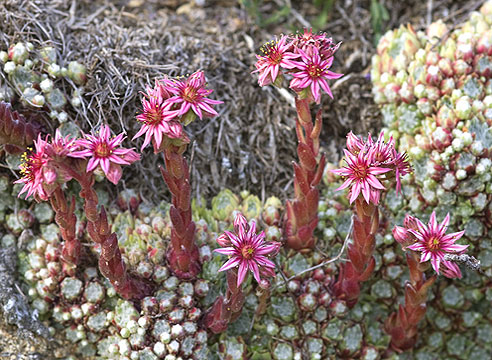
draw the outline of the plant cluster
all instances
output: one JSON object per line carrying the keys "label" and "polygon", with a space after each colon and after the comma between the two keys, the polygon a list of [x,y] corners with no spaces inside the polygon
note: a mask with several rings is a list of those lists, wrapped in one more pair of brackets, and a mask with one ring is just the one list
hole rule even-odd
{"label": "plant cluster", "polygon": [[[124,133],[113,136],[107,124],[80,138],[65,137],[57,130],[54,137],[37,135],[25,120],[3,103],[0,108],[0,140],[18,148],[34,140],[34,148],[23,154],[19,193],[50,204],[53,212],[10,214],[5,224],[14,233],[26,237],[27,251],[20,253],[21,267],[34,308],[46,319],[53,319],[52,334],[58,326],[84,357],[135,359],[301,359],[398,357],[398,353],[412,349],[418,341],[418,325],[426,316],[428,295],[439,274],[451,279],[463,278],[459,264],[478,265],[466,252],[474,247],[457,243],[468,236],[469,224],[481,224],[483,230],[489,227],[490,203],[488,187],[491,137],[487,93],[492,72],[487,70],[492,49],[490,2],[469,21],[441,43],[433,39],[446,33],[443,23],[432,24],[427,35],[415,33],[410,26],[385,35],[380,42],[372,73],[377,101],[382,102],[388,128],[375,139],[348,134],[343,167],[328,166],[320,148],[322,113],[311,114],[321,102],[323,92],[333,97],[328,82],[343,76],[330,70],[339,45],[326,35],[309,30],[293,35],[284,35],[264,45],[256,63],[259,85],[288,86],[295,94],[298,163],[294,162],[294,198],[285,202],[270,197],[263,205],[256,196],[243,192],[240,197],[225,189],[212,200],[212,209],[191,198],[190,175],[185,153],[190,140],[183,127],[196,120],[220,115],[213,107],[223,102],[211,99],[204,72],[198,71],[185,78],[162,78],[147,86],[142,98],[142,111],[135,118],[142,126],[132,139],[143,138],[141,152],[152,143],[154,154],[163,154],[162,176],[172,195],[171,203],[150,208],[129,191],[119,210],[105,209],[95,188],[96,178],[103,177],[117,185],[125,168],[141,158],[134,148],[123,147]],[[408,265],[409,279],[401,278],[405,301],[381,314],[359,304],[371,275],[382,267],[376,249],[384,233],[392,229],[383,239],[400,243]],[[346,237],[338,255],[332,259],[315,250],[333,239]],[[72,179],[78,184],[84,212],[77,211],[77,198],[71,192]],[[40,237],[30,236],[26,231],[36,220],[43,224]],[[385,336],[371,324],[373,315],[384,319]],[[443,214],[445,201],[458,207]],[[466,230],[446,233],[452,224]],[[9,58],[14,62],[22,58],[13,50]],[[319,190],[324,176],[329,192]],[[333,191],[348,190],[347,196],[333,195]],[[336,264],[347,247],[347,259]],[[94,242],[86,248],[82,246],[88,237]],[[337,229],[325,226],[328,219]],[[2,243],[15,241],[4,236]]]}

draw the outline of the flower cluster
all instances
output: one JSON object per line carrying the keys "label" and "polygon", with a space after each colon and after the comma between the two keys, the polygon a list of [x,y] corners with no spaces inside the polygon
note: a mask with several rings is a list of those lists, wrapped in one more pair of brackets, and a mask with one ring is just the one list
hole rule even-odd
{"label": "flower cluster", "polygon": [[281,244],[277,242],[273,242],[265,243],[265,233],[263,230],[260,234],[256,234],[256,224],[254,220],[249,224],[246,219],[242,214],[238,213],[235,218],[234,223],[234,233],[227,231],[218,237],[217,242],[222,248],[214,250],[218,253],[231,257],[218,271],[225,271],[233,268],[238,267],[237,284],[238,288],[244,280],[249,269],[252,273],[256,281],[260,284],[261,280],[260,275],[271,277],[275,276],[274,270],[275,264],[267,258],[268,255],[273,256],[277,253],[280,248]]}
{"label": "flower cluster", "polygon": [[430,261],[433,268],[438,275],[441,271],[447,278],[461,278],[462,274],[458,266],[454,263],[445,259],[446,253],[459,253],[463,252],[467,249],[468,245],[460,245],[454,243],[464,235],[464,230],[446,235],[446,231],[450,220],[449,212],[441,224],[437,224],[435,212],[432,212],[428,225],[423,224],[420,220],[410,215],[406,215],[403,227],[397,226],[393,229],[393,234],[396,240],[402,245],[404,250],[407,249],[419,252],[421,253],[420,262]]}
{"label": "flower cluster", "polygon": [[340,169],[332,170],[332,172],[345,178],[344,182],[337,190],[349,188],[350,192],[349,198],[351,203],[357,199],[361,193],[367,203],[372,202],[377,205],[382,191],[386,189],[381,182],[387,180],[395,179],[397,194],[401,189],[401,177],[411,172],[411,167],[407,159],[406,154],[397,152],[394,147],[394,142],[391,137],[388,142],[384,142],[384,133],[382,132],[377,140],[373,141],[370,133],[366,142],[351,132],[347,136],[347,149],[344,149],[346,166]]}
{"label": "flower cluster", "polygon": [[311,30],[305,29],[303,34],[289,35],[283,35],[278,40],[267,43],[261,48],[263,55],[257,55],[256,72],[259,72],[259,83],[261,87],[271,83],[279,84],[286,73],[292,76],[289,87],[306,97],[312,98],[319,104],[321,95],[320,89],[324,90],[329,96],[333,98],[332,93],[328,85],[327,80],[340,78],[343,74],[336,73],[329,70],[331,67],[334,59],[334,55],[341,43],[335,44],[325,33],[313,34]]}
{"label": "flower cluster", "polygon": [[169,139],[176,144],[185,144],[190,141],[183,130],[183,124],[186,125],[193,121],[197,116],[201,119],[205,117],[212,117],[218,115],[211,105],[221,104],[223,102],[207,98],[214,91],[205,88],[207,83],[203,71],[197,71],[183,81],[176,79],[168,79],[156,80],[154,88],[147,86],[146,91],[142,100],[143,112],[136,117],[138,121],[142,123],[142,126],[133,139],[135,139],[145,134],[145,138],[141,150],[143,150],[152,140],[155,154],[159,152],[164,139]]}
{"label": "flower cluster", "polygon": [[124,139],[123,133],[111,139],[109,126],[103,125],[97,135],[84,134],[85,139],[72,139],[65,137],[57,130],[54,138],[50,140],[48,136],[43,140],[40,134],[34,144],[35,150],[23,154],[24,161],[20,166],[22,177],[15,182],[25,184],[18,195],[28,192],[26,198],[32,195],[37,200],[46,201],[57,186],[70,180],[77,166],[73,163],[78,158],[88,159],[86,170],[87,174],[100,168],[110,182],[117,184],[122,174],[121,165],[128,165],[140,159],[140,155],[133,150],[121,147],[121,143]]}

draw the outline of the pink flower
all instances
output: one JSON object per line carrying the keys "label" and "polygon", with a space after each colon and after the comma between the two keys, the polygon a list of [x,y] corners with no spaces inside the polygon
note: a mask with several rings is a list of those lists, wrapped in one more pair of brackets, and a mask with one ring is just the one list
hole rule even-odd
{"label": "pink flower", "polygon": [[411,172],[411,167],[405,154],[398,153],[394,148],[394,142],[391,137],[388,142],[384,142],[384,132],[380,133],[378,140],[374,142],[370,134],[366,142],[351,132],[347,136],[347,150],[344,150],[345,154],[345,160],[348,166],[337,170],[331,171],[347,178],[342,186],[336,190],[340,190],[349,187],[351,192],[350,202],[354,201],[362,190],[363,195],[367,202],[371,201],[378,205],[381,192],[384,188],[377,175],[386,174],[381,180],[387,180],[396,178],[396,190],[398,195],[401,189],[401,177]]}
{"label": "pink flower", "polygon": [[120,147],[121,142],[125,139],[123,133],[110,139],[110,130],[107,125],[103,125],[100,130],[98,135],[93,135],[85,134],[85,139],[76,140],[76,145],[84,148],[84,150],[72,152],[71,157],[82,158],[90,157],[88,162],[86,171],[90,172],[94,170],[99,166],[103,171],[106,176],[112,183],[117,184],[122,175],[122,170],[120,165],[128,165],[140,159],[140,155],[131,149]]}
{"label": "pink flower", "polygon": [[341,42],[335,44],[331,38],[327,38],[325,33],[313,34],[312,29],[305,29],[303,34],[297,34],[295,38],[293,39],[292,46],[300,49],[306,53],[311,54],[313,48],[317,48],[322,59],[324,60],[329,58],[333,56],[340,46]]}
{"label": "pink flower", "polygon": [[342,169],[332,170],[333,173],[346,177],[346,179],[342,185],[336,189],[338,191],[350,187],[351,194],[350,199],[350,204],[358,197],[361,192],[367,203],[371,201],[376,204],[379,202],[379,190],[384,190],[385,188],[377,178],[378,175],[391,171],[392,169],[375,166],[373,164],[373,150],[371,150],[367,153],[361,150],[357,156],[344,149],[347,166],[343,167]]}
{"label": "pink flower", "polygon": [[405,250],[405,247],[410,239],[409,233],[407,228],[399,226],[395,226],[392,231],[393,236],[395,240],[403,246],[403,250]]}
{"label": "pink flower", "polygon": [[66,156],[70,157],[72,152],[76,147],[75,143],[75,139],[71,139],[69,135],[63,137],[59,129],[56,129],[55,136],[51,142],[50,146],[47,147],[47,153],[53,158],[57,157],[61,158]]}
{"label": "pink flower", "polygon": [[157,153],[162,141],[164,135],[170,138],[181,138],[183,134],[182,126],[176,118],[180,112],[176,110],[170,110],[172,104],[165,101],[171,96],[166,90],[163,85],[156,80],[154,89],[149,86],[146,87],[147,92],[142,100],[143,110],[142,114],[137,115],[137,120],[142,123],[142,126],[132,140],[133,140],[145,134],[144,142],[141,148],[141,152],[153,139],[154,152]]}
{"label": "pink flower", "polygon": [[197,71],[190,76],[186,81],[182,81],[166,79],[162,80],[163,84],[165,90],[174,95],[165,101],[166,106],[170,104],[177,107],[179,111],[178,114],[180,116],[185,115],[191,109],[201,120],[203,116],[210,117],[219,115],[210,105],[214,105],[224,103],[221,101],[213,100],[206,97],[214,91],[209,89],[205,89],[206,81],[203,71]]}
{"label": "pink flower", "polygon": [[401,190],[401,177],[406,175],[407,174],[411,173],[412,169],[408,161],[408,157],[406,153],[400,153],[395,150],[393,150],[393,163],[395,168],[396,188],[396,193],[398,194]]}
{"label": "pink flower", "polygon": [[379,136],[377,141],[373,142],[371,134],[368,135],[367,146],[373,149],[373,159],[375,163],[380,164],[387,164],[393,162],[393,156],[394,144],[393,139],[391,136],[388,142],[384,142],[384,132],[382,131]]}
{"label": "pink flower", "polygon": [[360,138],[355,135],[354,135],[352,131],[350,131],[347,135],[346,147],[349,152],[355,155],[357,155],[364,147],[364,141]]}
{"label": "pink flower", "polygon": [[[440,225],[436,221],[436,217],[435,212],[432,212],[428,225],[424,225],[420,220],[416,219],[418,230],[409,229],[408,231],[416,237],[417,241],[416,243],[407,247],[407,249],[421,252],[421,257],[420,262],[425,262],[430,260],[433,268],[439,275],[440,264],[444,261],[444,255],[447,253],[463,252],[469,245],[463,245],[455,244],[455,242],[463,236],[464,231],[457,232],[446,235],[445,233],[450,219],[449,213]],[[444,264],[448,267],[448,271],[456,272],[455,268],[447,263]]]}
{"label": "pink flower", "polygon": [[234,233],[225,230],[224,234],[230,239],[230,246],[214,250],[216,252],[229,256],[230,258],[218,271],[224,271],[238,266],[237,287],[244,281],[248,270],[252,272],[255,279],[259,284],[261,282],[260,271],[263,275],[270,276],[274,275],[273,269],[275,268],[275,264],[267,258],[267,255],[275,255],[281,244],[276,242],[264,243],[265,235],[264,230],[260,234],[256,234],[256,224],[253,220],[249,226],[243,214],[237,213],[234,223]]}
{"label": "pink flower", "polygon": [[22,155],[23,162],[20,166],[20,171],[23,177],[13,183],[23,183],[24,185],[18,196],[27,191],[26,199],[32,195],[36,200],[40,199],[45,201],[48,200],[48,195],[42,185],[53,183],[56,179],[56,173],[53,172],[52,166],[47,166],[50,159],[46,152],[48,144],[39,134],[37,141],[34,140],[35,150],[28,155],[27,152]]}
{"label": "pink flower", "polygon": [[310,86],[311,93],[318,104],[321,98],[320,87],[333,99],[333,95],[326,80],[335,79],[340,78],[344,74],[335,73],[329,70],[333,62],[333,56],[325,60],[320,57],[319,51],[316,47],[312,47],[312,54],[309,55],[302,50],[298,48],[297,51],[301,56],[302,62],[295,62],[296,67],[299,71],[292,73],[293,78],[290,83],[290,87],[296,91],[299,91]]}
{"label": "pink flower", "polygon": [[441,266],[440,269],[442,273],[444,276],[452,279],[455,278],[462,278],[462,274],[460,268],[454,263],[450,261],[444,260],[441,262]]}
{"label": "pink flower", "polygon": [[260,86],[264,86],[269,84],[275,82],[279,74],[281,74],[281,68],[288,69],[292,69],[296,67],[296,63],[291,60],[299,57],[301,55],[286,51],[291,47],[290,44],[286,44],[287,36],[282,36],[279,41],[272,41],[262,46],[261,50],[264,56],[256,55],[258,61],[255,65],[257,69],[253,72],[259,72],[259,79],[258,81]]}

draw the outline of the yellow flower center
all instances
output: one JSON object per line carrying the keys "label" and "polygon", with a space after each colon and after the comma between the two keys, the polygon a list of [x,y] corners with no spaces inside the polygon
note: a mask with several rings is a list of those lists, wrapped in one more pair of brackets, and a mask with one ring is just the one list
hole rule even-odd
{"label": "yellow flower center", "polygon": [[183,99],[187,101],[188,102],[193,103],[195,100],[197,96],[197,92],[196,89],[190,86],[186,86],[182,94]]}
{"label": "yellow flower center", "polygon": [[243,247],[241,252],[243,257],[248,260],[252,258],[253,258],[255,251],[253,247],[249,245],[247,245]]}
{"label": "yellow flower center", "polygon": [[440,238],[433,236],[435,237],[431,237],[428,241],[428,246],[429,250],[434,251],[439,249],[440,247]]}

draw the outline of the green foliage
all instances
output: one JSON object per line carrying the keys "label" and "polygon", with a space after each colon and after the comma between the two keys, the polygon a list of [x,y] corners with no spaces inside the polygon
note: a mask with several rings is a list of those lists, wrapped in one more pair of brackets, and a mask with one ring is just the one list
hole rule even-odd
{"label": "green foliage", "polygon": [[387,10],[383,4],[378,0],[371,0],[371,5],[370,9],[371,15],[371,23],[374,34],[374,38],[373,40],[375,45],[377,45],[382,34],[385,30],[384,22],[389,20],[389,14]]}
{"label": "green foliage", "polygon": [[278,23],[285,17],[289,15],[291,9],[289,6],[285,5],[274,11],[272,15],[266,17],[261,13],[260,8],[263,3],[263,0],[239,0],[240,4],[245,8],[249,15],[249,16],[253,18],[258,26],[263,27],[273,24]]}
{"label": "green foliage", "polygon": [[313,3],[320,11],[318,15],[312,22],[314,30],[317,31],[321,30],[325,27],[327,23],[330,18],[330,14],[333,8],[333,6],[335,2],[335,0],[313,0]]}

